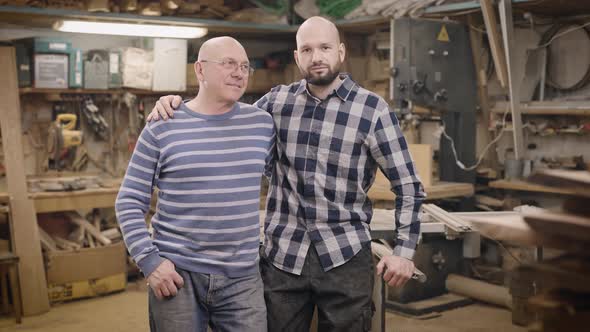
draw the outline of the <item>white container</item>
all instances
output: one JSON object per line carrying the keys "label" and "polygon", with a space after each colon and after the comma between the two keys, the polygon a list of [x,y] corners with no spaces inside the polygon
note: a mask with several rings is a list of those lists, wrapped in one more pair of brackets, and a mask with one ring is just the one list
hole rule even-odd
{"label": "white container", "polygon": [[154,58],[153,81],[152,90],[157,91],[186,91],[186,75],[187,53],[187,40],[179,39],[168,39],[156,38],[154,41]]}
{"label": "white container", "polygon": [[152,87],[153,52],[138,48],[130,48],[122,48],[122,60],[121,62],[122,66],[121,71],[122,69],[123,86],[125,87],[150,90]]}

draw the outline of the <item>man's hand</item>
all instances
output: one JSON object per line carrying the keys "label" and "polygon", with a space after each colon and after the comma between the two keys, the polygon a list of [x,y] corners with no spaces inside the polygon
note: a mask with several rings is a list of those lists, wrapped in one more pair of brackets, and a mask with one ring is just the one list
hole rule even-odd
{"label": "man's hand", "polygon": [[163,96],[159,98],[151,112],[146,119],[148,123],[153,120],[156,121],[160,119],[166,120],[173,117],[174,109],[178,108],[182,100],[180,96],[176,95],[166,95],[168,96]]}
{"label": "man's hand", "polygon": [[414,264],[411,260],[398,256],[390,255],[388,256],[384,256],[377,265],[377,273],[379,276],[383,275],[384,281],[390,286],[400,288],[411,278],[414,272],[415,268]]}
{"label": "man's hand", "polygon": [[176,272],[174,264],[169,259],[164,259],[164,261],[148,276],[147,281],[148,286],[150,286],[158,300],[161,300],[165,297],[172,296],[176,296],[179,288],[183,287],[184,281],[182,277]]}

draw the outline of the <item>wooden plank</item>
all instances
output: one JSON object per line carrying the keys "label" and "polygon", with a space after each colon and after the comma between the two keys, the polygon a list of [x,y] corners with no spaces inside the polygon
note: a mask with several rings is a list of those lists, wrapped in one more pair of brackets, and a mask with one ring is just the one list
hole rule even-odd
{"label": "wooden plank", "polygon": [[524,220],[535,230],[539,233],[547,234],[547,236],[558,235],[569,238],[573,241],[583,241],[590,242],[590,218],[588,218],[562,213],[547,211],[542,212],[528,213],[524,215]]}
{"label": "wooden plank", "polygon": [[92,191],[88,190],[81,192],[36,193],[31,195],[34,199],[35,208],[37,213],[67,211],[79,209],[99,208],[114,207],[115,202],[118,191],[118,187],[111,189],[97,189]]}
{"label": "wooden plank", "polygon": [[582,331],[587,330],[588,325],[590,325],[590,311],[587,310],[589,302],[587,294],[560,289],[553,289],[546,292],[531,297],[527,302],[529,311],[535,314],[537,322],[536,325],[540,327],[539,331],[547,332],[552,331],[558,332],[565,331]]}
{"label": "wooden plank", "polygon": [[83,227],[78,226],[75,230],[70,233],[68,237],[68,240],[78,244],[81,246],[84,240],[86,231],[85,230]]}
{"label": "wooden plank", "polygon": [[67,212],[66,214],[72,222],[76,223],[78,226],[82,227],[101,243],[101,244],[105,245],[109,245],[113,242],[101,234],[100,230],[96,229],[92,224],[78,214],[74,212]]}
{"label": "wooden plank", "polygon": [[570,213],[575,215],[586,216],[590,216],[590,199],[586,198],[574,197],[570,197],[563,202],[562,210],[567,213]]}
{"label": "wooden plank", "polygon": [[438,221],[443,223],[451,229],[456,232],[461,232],[472,231],[471,226],[463,221],[460,217],[454,216],[434,204],[424,204],[423,207],[424,212],[428,213],[434,221]]}
{"label": "wooden plank", "polygon": [[[475,69],[477,74],[477,84],[479,105],[482,112],[478,116],[484,121],[481,121],[483,128],[481,129],[487,129],[490,117],[490,107],[487,84],[487,76],[486,71],[482,62],[482,55],[481,50],[483,49],[481,32],[469,28],[469,33],[471,45],[472,56],[474,60]],[[494,144],[489,151],[493,153],[488,153],[486,157],[489,166],[494,169],[499,169],[499,165],[496,150]],[[485,141],[484,146],[488,144],[493,140],[492,133],[490,130],[482,130]],[[468,16],[468,22],[472,27],[477,24],[473,14]]]}
{"label": "wooden plank", "polygon": [[509,99],[511,107],[511,111],[513,128],[514,151],[515,159],[520,160],[526,158],[526,152],[524,148],[522,121],[520,110],[520,92],[521,80],[519,75],[517,75],[517,69],[515,59],[513,59],[514,45],[513,21],[511,0],[500,0],[498,5],[504,42],[504,47],[508,81]]}
{"label": "wooden plank", "polygon": [[12,233],[16,253],[20,259],[18,269],[22,298],[23,313],[27,316],[48,312],[49,306],[47,288],[41,250],[40,237],[33,203],[28,197],[22,146],[21,110],[18,92],[18,85],[15,49],[11,47],[0,47],[0,72],[4,73],[0,86],[0,115],[0,123],[3,145],[4,156],[11,156],[5,159],[6,175],[8,192],[10,196],[12,217]]}
{"label": "wooden plank", "polygon": [[430,187],[426,187],[425,190],[427,194],[426,200],[433,200],[445,198],[458,197],[469,197],[474,195],[474,188],[473,184],[466,183],[450,182],[438,182]]}
{"label": "wooden plank", "polygon": [[561,188],[572,192],[577,195],[588,197],[590,197],[590,172],[588,171],[553,170],[541,170],[536,172],[528,178],[528,181],[553,188]]}
{"label": "wooden plank", "polygon": [[[104,188],[87,189],[72,191],[44,192],[40,192],[30,193],[30,198],[37,200],[49,198],[53,197],[62,198],[90,196],[94,196],[98,194],[114,194],[118,193],[119,185],[114,186],[116,187]],[[86,208],[78,208],[81,209],[88,209]]]}
{"label": "wooden plank", "polygon": [[465,214],[461,214],[462,218],[469,223],[483,236],[494,240],[506,242],[519,245],[532,246],[542,246],[550,248],[566,250],[570,252],[584,253],[588,253],[590,249],[590,243],[586,243],[577,241],[573,241],[569,238],[558,235],[547,235],[536,231],[527,224],[521,215],[516,214],[496,217],[494,216],[478,216]]}
{"label": "wooden plank", "polygon": [[408,147],[410,153],[415,164],[416,170],[424,186],[431,186],[433,182],[433,150],[431,144],[409,144]]}
{"label": "wooden plank", "polygon": [[539,263],[532,263],[519,266],[515,271],[515,276],[520,280],[534,280],[538,281],[543,289],[552,289],[556,288],[567,289],[578,292],[583,292],[590,293],[590,258],[587,256],[565,255],[563,256],[543,261]]}
{"label": "wooden plank", "polygon": [[500,34],[498,30],[498,23],[495,11],[492,4],[492,0],[481,0],[481,7],[485,25],[490,45],[491,53],[494,63],[496,69],[496,73],[502,87],[507,87],[507,68],[505,56],[503,52],[503,47],[502,47]]}
{"label": "wooden plank", "polygon": [[101,234],[112,241],[118,240],[122,239],[122,235],[118,228],[113,228],[102,231],[101,230]]}
{"label": "wooden plank", "polygon": [[93,238],[90,233],[86,233],[86,238],[88,242],[88,246],[91,248],[95,248],[96,246],[95,242]]}
{"label": "wooden plank", "polygon": [[484,204],[484,205],[498,208],[502,208],[504,206],[505,202],[504,200],[500,200],[489,196],[483,195],[475,195],[476,202],[480,204]]}
{"label": "wooden plank", "polygon": [[[468,197],[474,195],[474,186],[468,183],[448,182],[438,182],[430,186],[426,186],[425,189],[427,195],[426,200],[433,200],[445,198],[460,197]],[[392,201],[395,199],[395,195],[391,191],[388,184],[378,183],[374,183],[368,194],[369,198],[373,200]]]}
{"label": "wooden plank", "polygon": [[537,192],[544,193],[557,194],[576,195],[576,193],[571,190],[545,186],[531,183],[525,181],[517,180],[497,180],[488,183],[489,187],[494,188],[510,190],[522,191]]}
{"label": "wooden plank", "polygon": [[39,226],[38,230],[39,230],[41,244],[43,248],[47,251],[56,251],[58,250],[57,245],[53,238],[41,228]]}
{"label": "wooden plank", "polygon": [[54,240],[58,247],[64,250],[77,250],[81,248],[82,247],[81,245],[71,241],[69,241],[58,236],[53,236],[53,240]]}

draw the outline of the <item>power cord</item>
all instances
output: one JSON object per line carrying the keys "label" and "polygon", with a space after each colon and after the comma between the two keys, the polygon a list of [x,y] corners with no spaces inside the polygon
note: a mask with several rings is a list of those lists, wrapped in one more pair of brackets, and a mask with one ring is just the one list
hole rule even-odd
{"label": "power cord", "polygon": [[464,165],[464,163],[459,160],[455,146],[454,140],[448,135],[445,129],[445,124],[443,120],[442,124],[442,134],[446,139],[450,141],[452,150],[456,164],[460,169],[467,171],[471,171],[476,169],[481,163],[483,159],[490,147],[500,140],[504,133],[506,126],[506,118],[509,111],[509,107],[507,107],[503,115],[502,125],[501,130],[497,137],[488,144],[484,149],[477,160],[476,164],[468,167]]}

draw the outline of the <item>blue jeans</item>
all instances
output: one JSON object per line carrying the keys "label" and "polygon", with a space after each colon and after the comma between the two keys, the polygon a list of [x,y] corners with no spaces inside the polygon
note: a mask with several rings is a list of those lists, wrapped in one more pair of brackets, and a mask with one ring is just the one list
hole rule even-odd
{"label": "blue jeans", "polygon": [[180,332],[201,331],[206,332],[209,325],[213,331],[267,332],[266,308],[264,299],[262,279],[259,273],[250,276],[235,278],[191,272],[175,268],[184,280],[184,285],[178,292],[176,296],[158,300],[151,289],[149,289],[149,309],[150,331],[155,332]]}

